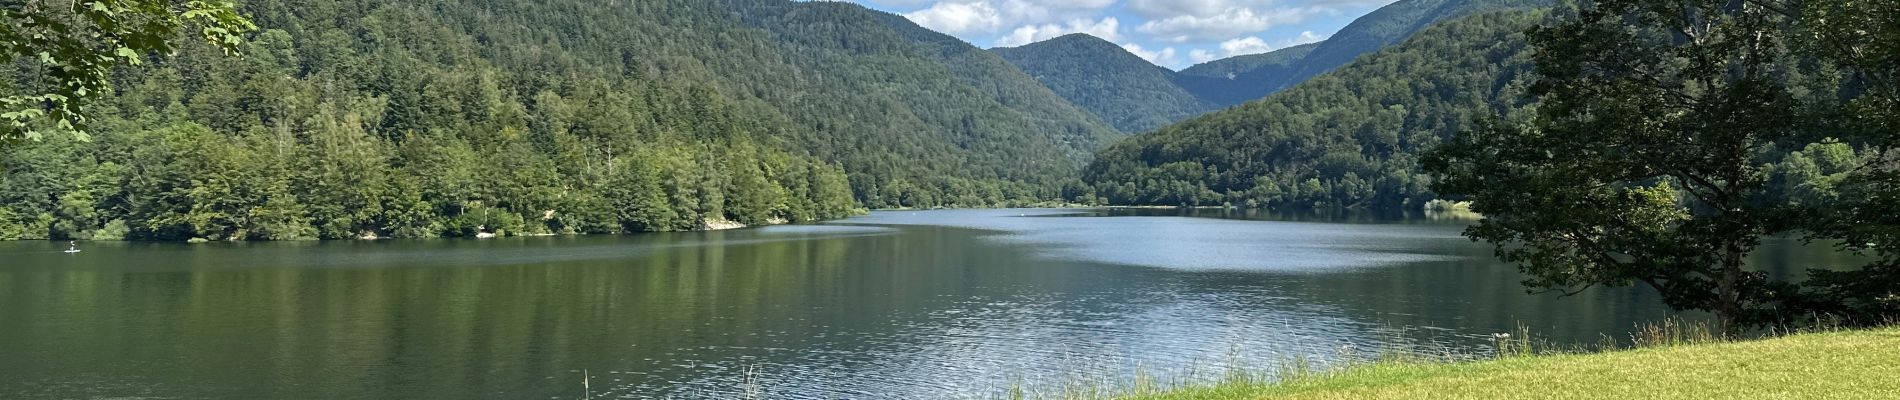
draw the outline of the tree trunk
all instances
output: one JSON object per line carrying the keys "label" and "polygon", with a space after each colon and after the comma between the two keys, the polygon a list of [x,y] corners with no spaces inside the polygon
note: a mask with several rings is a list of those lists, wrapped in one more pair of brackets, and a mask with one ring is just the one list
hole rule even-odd
{"label": "tree trunk", "polygon": [[1727,335],[1736,327],[1737,317],[1741,310],[1741,304],[1738,283],[1741,274],[1745,247],[1741,241],[1746,239],[1730,239],[1726,246],[1722,259],[1722,264],[1719,270],[1717,303],[1714,308],[1718,322],[1718,332],[1723,335]]}

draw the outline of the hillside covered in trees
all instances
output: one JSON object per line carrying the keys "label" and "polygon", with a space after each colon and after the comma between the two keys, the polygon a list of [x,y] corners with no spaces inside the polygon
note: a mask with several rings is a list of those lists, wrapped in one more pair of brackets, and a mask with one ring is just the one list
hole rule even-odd
{"label": "hillside covered in trees", "polygon": [[1124,140],[1101,152],[1084,174],[1102,200],[1112,204],[1229,205],[1256,207],[1415,207],[1430,199],[1429,180],[1418,168],[1420,152],[1467,128],[1476,116],[1515,106],[1499,99],[1518,99],[1526,89],[1528,61],[1524,32],[1543,18],[1543,12],[1515,11],[1484,14],[1439,24],[1402,43],[1267,98]]}
{"label": "hillside covered in trees", "polygon": [[1550,5],[1551,0],[1398,0],[1354,21],[1325,41],[1281,48],[1267,53],[1244,55],[1199,64],[1177,72],[1153,65],[1113,43],[1083,34],[1073,34],[1019,47],[991,49],[1063,97],[1095,114],[1124,132],[1140,133],[1213,111],[1253,101],[1301,83],[1405,39],[1437,23],[1483,12],[1538,8]]}
{"label": "hillside covered in trees", "polygon": [[1224,105],[1234,105],[1261,98],[1270,93],[1269,89],[1278,85],[1288,76],[1292,75],[1299,64],[1320,43],[1310,43],[1283,48],[1265,53],[1238,56],[1199,64],[1180,71],[1176,76],[1176,81],[1205,100]]}
{"label": "hillside covered in trees", "polygon": [[[64,135],[0,148],[0,238],[274,239],[459,236],[487,232],[522,234],[688,230],[726,219],[749,224],[839,217],[861,207],[1017,204],[1057,198],[1063,187],[1078,188],[1077,172],[1092,150],[1116,136],[1115,130],[1048,91],[995,55],[891,15],[848,4],[775,0],[653,0],[626,2],[492,0],[471,2],[379,1],[298,2],[254,0],[239,8],[261,28],[243,44],[244,58],[229,58],[202,42],[112,73],[116,94],[95,104],[88,142]],[[0,67],[0,92],[40,83],[31,59]]]}
{"label": "hillside covered in trees", "polygon": [[[1111,204],[1261,207],[1301,209],[1319,208],[1418,209],[1439,196],[1431,190],[1434,179],[1420,168],[1423,155],[1454,136],[1479,129],[1475,122],[1502,115],[1507,122],[1523,119],[1536,100],[1529,95],[1534,76],[1525,32],[1547,21],[1548,10],[1514,10],[1479,14],[1438,24],[1401,43],[1259,101],[1210,114],[1118,142],[1099,153],[1085,172],[1097,201]],[[1848,143],[1817,136],[1811,141],[1781,144],[1760,156],[1772,201],[1790,204],[1815,204],[1838,195],[1835,186],[1867,158]],[[1810,88],[1808,93],[1828,93],[1832,89]]]}
{"label": "hillside covered in trees", "polygon": [[1216,104],[1201,99],[1178,84],[1174,72],[1155,65],[1111,42],[1085,34],[1071,34],[1019,47],[992,50],[1061,96],[1094,113],[1124,132],[1143,132],[1216,109]]}
{"label": "hillside covered in trees", "polygon": [[1405,40],[1438,23],[1487,12],[1543,8],[1555,4],[1553,0],[1406,0],[1392,3],[1355,20],[1326,40],[1317,44],[1311,51],[1289,68],[1289,73],[1267,82],[1264,86],[1248,85],[1241,87],[1262,88],[1266,90],[1262,95],[1292,87],[1314,77],[1348,64],[1361,57]]}

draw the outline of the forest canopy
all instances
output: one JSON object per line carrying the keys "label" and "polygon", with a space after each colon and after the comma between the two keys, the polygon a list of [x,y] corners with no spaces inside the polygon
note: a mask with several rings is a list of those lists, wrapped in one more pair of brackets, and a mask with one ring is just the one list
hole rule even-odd
{"label": "forest canopy", "polygon": [[[0,149],[0,238],[208,240],[463,236],[481,233],[534,234],[688,230],[727,220],[750,224],[842,217],[860,208],[1009,205],[1051,200],[1079,186],[1078,171],[1092,150],[1116,135],[1112,128],[1041,87],[994,55],[891,15],[846,4],[758,0],[605,2],[497,0],[464,2],[396,1],[295,2],[246,0],[237,10],[260,28],[237,45],[244,58],[229,58],[220,47],[190,40],[163,54],[142,54],[143,66],[116,65],[109,74],[114,91],[88,109],[90,139],[52,135]],[[44,86],[48,73],[31,59],[0,64],[0,95]]]}
{"label": "forest canopy", "polygon": [[1262,100],[1210,114],[1118,142],[1099,153],[1084,175],[1103,203],[1120,204],[1207,206],[1220,205],[1266,208],[1354,207],[1379,209],[1416,208],[1435,197],[1429,190],[1430,180],[1418,167],[1419,154],[1467,127],[1474,118],[1495,109],[1512,107],[1525,90],[1529,56],[1523,32],[1546,18],[1540,11],[1505,11],[1474,16],[1439,24],[1397,45]]}

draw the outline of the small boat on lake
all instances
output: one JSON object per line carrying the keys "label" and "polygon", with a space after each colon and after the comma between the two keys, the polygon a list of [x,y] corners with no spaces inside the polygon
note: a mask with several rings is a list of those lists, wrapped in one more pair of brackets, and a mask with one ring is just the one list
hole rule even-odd
{"label": "small boat on lake", "polygon": [[64,251],[66,253],[78,253],[82,251],[82,250],[76,248],[76,242],[69,242],[69,249]]}

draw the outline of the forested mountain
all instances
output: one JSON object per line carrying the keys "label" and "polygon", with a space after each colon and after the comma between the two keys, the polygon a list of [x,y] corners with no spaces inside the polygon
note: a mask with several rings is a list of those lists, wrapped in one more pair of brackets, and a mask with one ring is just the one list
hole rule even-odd
{"label": "forested mountain", "polygon": [[[765,31],[779,62],[790,64],[779,74],[757,65],[739,64],[719,67],[720,79],[731,79],[733,74],[749,74],[738,91],[755,93],[767,103],[778,106],[816,136],[801,140],[823,159],[844,160],[858,194],[871,207],[977,206],[1055,198],[1058,185],[1075,182],[1076,173],[1094,150],[1121,135],[1087,111],[1065,101],[999,57],[956,38],[926,29],[900,16],[841,2],[796,2],[781,0],[717,0],[704,7],[729,13],[747,26]],[[718,59],[731,52],[717,46],[720,34],[709,34],[706,58]],[[687,25],[675,27],[701,33],[705,27]],[[705,1],[674,0],[696,5]]]}
{"label": "forested mountain", "polygon": [[1224,106],[1230,106],[1258,99],[1293,86],[1349,63],[1357,58],[1399,42],[1439,22],[1484,12],[1546,7],[1554,2],[1550,0],[1402,0],[1390,4],[1355,20],[1324,41],[1281,49],[1269,53],[1239,56],[1205,63],[1180,71],[1180,84],[1202,99]]}
{"label": "forested mountain", "polygon": [[997,48],[992,50],[1061,96],[1094,113],[1124,132],[1143,132],[1213,110],[1215,104],[1204,101],[1177,84],[1174,72],[1152,64],[1118,45],[1086,34],[1072,34],[1015,48]]}
{"label": "forested mountain", "polygon": [[1319,43],[1310,43],[1275,50],[1267,53],[1237,56],[1196,65],[1180,71],[1175,80],[1204,100],[1225,106],[1230,106],[1265,97],[1271,89],[1283,83],[1286,77],[1294,73],[1300,63]]}
{"label": "forested mountain", "polygon": [[1091,111],[1124,132],[1143,132],[1210,111],[1256,100],[1344,65],[1359,57],[1398,42],[1438,22],[1487,11],[1536,8],[1550,4],[1552,0],[1400,0],[1361,17],[1325,41],[1289,47],[1266,53],[1239,56],[1204,63],[1176,72],[1153,65],[1110,42],[1078,33],[1019,47],[992,49],[1064,98]]}
{"label": "forested mountain", "polygon": [[1543,18],[1543,11],[1510,11],[1484,14],[1438,24],[1391,48],[1363,57],[1349,65],[1263,99],[1124,140],[1099,153],[1084,175],[1104,201],[1116,204],[1215,205],[1314,207],[1318,206],[1415,207],[1430,199],[1429,179],[1418,170],[1418,153],[1465,129],[1474,117],[1512,108],[1525,90],[1529,59],[1523,32]]}
{"label": "forested mountain", "polygon": [[[996,205],[1056,198],[1063,187],[1078,187],[1077,172],[1091,151],[1117,133],[990,53],[896,17],[849,4],[776,0],[641,0],[329,1],[251,0],[240,7],[261,28],[244,46],[245,58],[228,58],[202,42],[113,74],[118,93],[97,105],[89,142],[59,136],[0,148],[0,237],[187,239],[225,240],[553,233],[593,233],[694,229],[719,219],[753,223],[838,217],[862,206]],[[35,63],[21,59],[0,71],[0,89],[38,83]]]}
{"label": "forested mountain", "polygon": [[1276,91],[1296,85],[1306,80],[1352,62],[1360,56],[1375,52],[1387,46],[1400,42],[1437,23],[1483,12],[1549,7],[1553,0],[1406,0],[1392,3],[1355,20],[1326,40],[1317,44],[1315,48],[1298,62],[1291,72],[1269,86],[1269,91]]}

